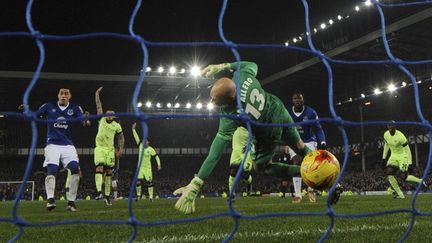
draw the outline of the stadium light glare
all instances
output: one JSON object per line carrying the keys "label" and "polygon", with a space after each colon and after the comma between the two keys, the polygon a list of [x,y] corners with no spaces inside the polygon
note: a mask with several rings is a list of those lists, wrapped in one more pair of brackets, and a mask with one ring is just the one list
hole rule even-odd
{"label": "stadium light glare", "polygon": [[313,29],[315,34],[316,33],[317,33],[318,30],[316,28]]}
{"label": "stadium light glare", "polygon": [[171,108],[172,106],[172,104],[171,103],[167,103],[167,108]]}
{"label": "stadium light glare", "polygon": [[197,66],[193,66],[190,71],[191,75],[195,77],[198,77],[200,74],[200,68]]}
{"label": "stadium light glare", "polygon": [[302,41],[302,37],[300,35],[299,40],[300,41]]}
{"label": "stadium light glare", "polygon": [[207,108],[208,110],[212,110],[214,107],[214,106],[211,102],[207,104]]}
{"label": "stadium light glare", "polygon": [[360,7],[359,6],[355,6],[355,11],[358,11],[356,12],[360,11]]}
{"label": "stadium light glare", "polygon": [[191,103],[188,102],[186,105],[186,108],[189,109],[191,108]]}
{"label": "stadium light glare", "polygon": [[152,107],[152,103],[149,101],[147,101],[145,105],[146,105],[147,108],[151,108]]}
{"label": "stadium light glare", "polygon": [[138,108],[142,107],[142,102],[138,102],[137,105]]}
{"label": "stadium light glare", "polygon": [[185,73],[186,71],[183,67],[180,71],[181,74]]}
{"label": "stadium light glare", "polygon": [[306,32],[306,36],[309,36],[309,32]]}
{"label": "stadium light glare", "polygon": [[361,96],[363,98],[365,98],[366,97],[364,93],[362,93]]}
{"label": "stadium light glare", "polygon": [[417,83],[420,84],[422,83],[422,80],[418,80]]}
{"label": "stadium light glare", "polygon": [[164,69],[161,65],[158,69],[158,72],[161,73],[165,70]]}
{"label": "stadium light glare", "polygon": [[407,83],[406,82],[402,82],[402,86],[405,87],[407,86]]}
{"label": "stadium light glare", "polygon": [[331,25],[335,22],[331,19],[328,21],[330,25]]}
{"label": "stadium light glare", "polygon": [[202,107],[202,103],[198,102],[196,105],[197,110],[198,109],[201,109]]}
{"label": "stadium light glare", "polygon": [[157,108],[161,108],[161,104],[159,103],[157,103],[156,106]]}
{"label": "stadium light glare", "polygon": [[326,28],[326,24],[324,23],[323,22],[320,26],[321,29],[325,29]]}
{"label": "stadium light glare", "polygon": [[379,89],[377,88],[375,89],[374,90],[374,94],[377,95],[381,94],[383,92]]}
{"label": "stadium light glare", "polygon": [[372,4],[371,0],[366,0],[365,3],[366,6],[371,6]]}
{"label": "stadium light glare", "polygon": [[364,106],[371,105],[371,102],[367,102],[363,104],[366,105]]}
{"label": "stadium light glare", "polygon": [[338,15],[337,18],[339,21],[342,20],[342,16],[340,15]]}
{"label": "stadium light glare", "polygon": [[146,72],[150,72],[152,70],[151,67],[146,67]]}
{"label": "stadium light glare", "polygon": [[290,44],[287,42],[285,42],[285,46],[288,46]]}
{"label": "stadium light glare", "polygon": [[296,43],[297,42],[297,38],[293,38],[293,42]]}
{"label": "stadium light glare", "polygon": [[181,107],[180,106],[180,103],[175,103],[174,107],[177,108]]}
{"label": "stadium light glare", "polygon": [[392,92],[396,90],[397,89],[395,85],[393,84],[389,84],[387,88],[388,88],[388,91]]}
{"label": "stadium light glare", "polygon": [[171,68],[170,66],[169,73],[172,74],[176,73],[176,69],[173,65]]}

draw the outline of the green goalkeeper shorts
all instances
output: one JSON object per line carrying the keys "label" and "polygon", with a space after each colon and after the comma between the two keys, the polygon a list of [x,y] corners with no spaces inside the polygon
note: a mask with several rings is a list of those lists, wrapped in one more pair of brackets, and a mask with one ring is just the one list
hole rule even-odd
{"label": "green goalkeeper shorts", "polygon": [[[246,128],[242,127],[238,127],[234,133],[233,135],[232,142],[232,151],[230,161],[230,167],[238,165],[241,163],[244,157],[244,154],[246,150],[248,139],[248,131]],[[252,164],[253,164],[251,156],[251,151],[253,151],[253,145],[251,149],[247,155],[247,157],[243,167],[244,171],[251,171],[252,169]]]}
{"label": "green goalkeeper shorts", "polygon": [[102,165],[105,166],[110,167],[114,167],[115,165],[115,151],[114,147],[112,148],[96,147],[94,150],[94,162],[96,166]]}

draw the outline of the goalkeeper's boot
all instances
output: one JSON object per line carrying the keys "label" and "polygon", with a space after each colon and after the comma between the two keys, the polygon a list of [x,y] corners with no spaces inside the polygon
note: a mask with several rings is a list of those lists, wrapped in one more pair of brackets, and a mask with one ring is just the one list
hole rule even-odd
{"label": "goalkeeper's boot", "polygon": [[49,198],[47,201],[46,208],[49,212],[50,211],[54,209],[55,209],[56,206],[54,198]]}
{"label": "goalkeeper's boot", "polygon": [[74,212],[78,211],[78,210],[74,202],[75,201],[68,201],[68,205],[66,209],[68,211]]}
{"label": "goalkeeper's boot", "polygon": [[105,196],[104,201],[105,205],[107,206],[111,206],[112,204],[109,196]]}
{"label": "goalkeeper's boot", "polygon": [[311,203],[315,203],[316,201],[316,194],[313,188],[309,187],[308,188],[308,196],[309,200]]}
{"label": "goalkeeper's boot", "polygon": [[302,199],[302,197],[296,196],[295,196],[292,201],[292,203],[297,204],[301,203]]}
{"label": "goalkeeper's boot", "polygon": [[335,189],[334,194],[333,192],[332,196],[330,200],[330,204],[332,205],[337,204],[337,203],[339,200],[340,196],[343,192],[344,188],[339,184],[338,184]]}
{"label": "goalkeeper's boot", "polygon": [[104,199],[104,197],[102,193],[99,194],[99,195],[95,197],[95,200],[99,200]]}

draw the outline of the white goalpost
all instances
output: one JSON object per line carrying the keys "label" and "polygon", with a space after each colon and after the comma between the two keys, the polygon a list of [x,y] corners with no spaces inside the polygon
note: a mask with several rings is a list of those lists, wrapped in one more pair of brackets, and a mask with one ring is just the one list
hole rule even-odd
{"label": "white goalpost", "polygon": [[[19,188],[23,182],[24,181],[0,181],[0,189],[3,188],[4,196],[5,198],[6,196],[6,194],[5,194],[8,189],[8,186],[10,186],[11,193],[13,193],[12,198],[15,198],[17,191],[18,193]],[[34,201],[35,187],[35,182],[33,181],[26,181],[26,188],[22,196],[29,195],[25,193],[31,193],[31,201]],[[27,200],[26,198],[22,198],[22,199]]]}

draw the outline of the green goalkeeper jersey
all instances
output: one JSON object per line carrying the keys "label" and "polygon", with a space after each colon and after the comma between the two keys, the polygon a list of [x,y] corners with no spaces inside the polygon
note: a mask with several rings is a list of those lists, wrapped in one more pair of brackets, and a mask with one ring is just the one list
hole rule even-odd
{"label": "green goalkeeper jersey", "polygon": [[[264,91],[260,83],[256,78],[258,66],[254,63],[244,61],[239,63],[239,71],[235,71],[233,79],[236,83],[236,87],[240,89],[240,98],[242,107],[251,120],[266,123],[271,123],[274,116],[274,112],[278,112],[282,108],[284,108],[283,103],[276,97]],[[228,145],[235,131],[242,123],[242,121],[221,117],[219,121],[219,128],[216,136],[214,139],[207,157],[198,173],[198,177],[205,180],[220,158],[223,152]],[[236,106],[226,106],[220,108],[219,114],[238,115],[241,113]],[[263,128],[253,127],[254,131],[254,134],[262,134]],[[230,69],[235,70],[237,69],[237,62],[230,64]],[[241,82],[237,85],[237,79]]]}
{"label": "green goalkeeper jersey", "polygon": [[99,147],[110,148],[114,148],[114,139],[115,135],[121,133],[122,131],[121,125],[115,121],[113,121],[109,124],[106,120],[106,117],[102,117],[99,121],[98,132],[96,136],[96,146]]}

